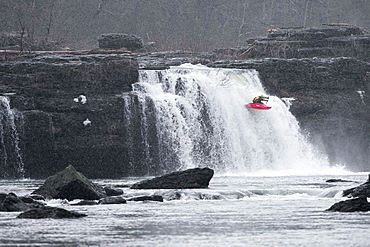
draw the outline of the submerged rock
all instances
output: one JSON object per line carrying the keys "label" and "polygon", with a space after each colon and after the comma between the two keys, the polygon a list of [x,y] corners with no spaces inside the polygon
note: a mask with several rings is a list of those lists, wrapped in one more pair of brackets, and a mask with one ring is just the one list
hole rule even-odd
{"label": "submerged rock", "polygon": [[62,171],[48,178],[41,187],[31,193],[34,194],[38,194],[47,197],[62,199],[72,200],[76,199],[97,200],[106,196],[104,189],[100,186],[91,182],[84,176],[80,173],[76,171],[74,167],[70,165]]}
{"label": "submerged rock", "polygon": [[370,211],[370,203],[368,202],[366,197],[359,197],[359,198],[343,201],[336,203],[328,209],[325,211],[349,212],[364,211]]}
{"label": "submerged rock", "polygon": [[326,180],[327,183],[331,183],[344,182],[342,183],[349,182],[354,182],[354,181],[339,179],[330,179]]}
{"label": "submerged rock", "polygon": [[107,196],[116,196],[121,195],[123,194],[123,190],[122,189],[118,189],[111,187],[104,187],[105,192]]}
{"label": "submerged rock", "polygon": [[144,196],[134,197],[127,200],[129,201],[156,201],[163,202],[163,196],[159,195],[152,195],[150,196]]}
{"label": "submerged rock", "polygon": [[214,175],[214,171],[209,168],[195,168],[193,169],[189,169],[184,171],[180,171],[164,175],[164,176],[154,178],[154,179],[145,180],[135,184],[130,189],[186,189],[203,188],[207,188],[211,179]]}
{"label": "submerged rock", "polygon": [[27,218],[31,219],[52,218],[56,219],[67,218],[78,218],[87,216],[88,215],[84,214],[59,208],[53,207],[44,207],[42,208],[32,209],[22,213],[16,217],[19,218],[23,218],[23,219]]}
{"label": "submerged rock", "polygon": [[100,204],[95,200],[83,200],[77,203],[71,204],[69,205],[73,206],[85,206],[96,205]]}

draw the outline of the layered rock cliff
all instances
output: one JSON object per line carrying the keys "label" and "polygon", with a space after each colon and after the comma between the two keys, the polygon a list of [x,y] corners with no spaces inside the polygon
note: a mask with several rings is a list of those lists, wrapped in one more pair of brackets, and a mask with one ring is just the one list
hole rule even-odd
{"label": "layered rock cliff", "polygon": [[[255,40],[253,44],[242,49],[238,48],[232,56],[228,53],[230,49],[209,54],[196,54],[189,52],[168,52],[140,54],[126,54],[84,55],[36,54],[23,56],[13,60],[0,63],[0,95],[9,98],[11,107],[19,116],[14,121],[18,131],[19,142],[13,149],[21,149],[21,159],[10,159],[10,152],[0,152],[0,166],[2,170],[16,169],[18,163],[22,163],[25,177],[38,178],[45,178],[63,169],[70,164],[90,178],[120,178],[126,176],[149,175],[141,173],[139,168],[134,174],[129,168],[123,123],[123,105],[121,93],[131,91],[131,84],[137,82],[139,69],[164,69],[172,65],[179,65],[186,62],[206,64],[211,67],[218,67],[248,69],[252,68],[257,70],[268,93],[283,98],[294,98],[290,109],[299,121],[303,131],[307,132],[315,145],[327,152],[332,163],[343,163],[353,170],[362,171],[369,169],[370,148],[369,79],[370,67],[367,53],[348,57],[348,46],[341,50],[336,46],[336,53],[324,53],[294,58],[294,54],[284,57],[278,52],[274,58],[260,51],[258,57],[259,41]],[[369,40],[368,36],[359,33],[339,32],[341,36],[329,36],[324,33],[311,35],[307,30],[302,30],[310,40],[298,42],[314,48],[314,43],[327,44],[327,38],[344,40],[356,37],[363,40]],[[277,34],[273,37],[268,36],[271,45],[279,43],[286,36]],[[16,172],[1,173],[3,178],[16,177]],[[6,118],[0,117],[0,127],[5,125]],[[294,29],[295,35],[285,35],[291,37],[299,37],[298,31]],[[364,41],[360,48],[366,50],[368,44]]]}
{"label": "layered rock cliff", "polygon": [[95,55],[91,56],[51,55],[43,55],[20,61],[0,63],[0,92],[10,98],[11,106],[24,116],[18,125],[20,140],[19,144],[22,154],[25,173],[25,177],[38,178],[44,178],[53,174],[71,164],[80,169],[90,177],[118,177],[124,174],[121,160],[125,160],[125,149],[122,134],[122,98],[120,94],[125,91],[131,90],[131,84],[137,80],[138,74],[138,64],[136,60],[119,55]]}

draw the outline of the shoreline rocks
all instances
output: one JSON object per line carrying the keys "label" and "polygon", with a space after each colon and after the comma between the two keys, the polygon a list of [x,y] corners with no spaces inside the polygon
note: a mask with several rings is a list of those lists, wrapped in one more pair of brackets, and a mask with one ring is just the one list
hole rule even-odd
{"label": "shoreline rocks", "polygon": [[29,210],[24,212],[17,216],[17,218],[22,219],[35,219],[50,218],[54,219],[73,218],[77,218],[86,217],[87,215],[85,214],[73,211],[69,211],[61,208],[53,207],[41,207],[43,208],[38,208]]}

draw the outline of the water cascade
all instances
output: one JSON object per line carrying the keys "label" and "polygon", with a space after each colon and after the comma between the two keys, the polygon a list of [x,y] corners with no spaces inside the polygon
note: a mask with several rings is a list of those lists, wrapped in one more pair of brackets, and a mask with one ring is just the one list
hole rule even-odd
{"label": "water cascade", "polygon": [[254,173],[270,171],[297,174],[321,173],[330,167],[326,158],[315,150],[300,132],[298,123],[285,104],[279,98],[271,96],[268,103],[273,109],[266,111],[250,109],[245,107],[256,95],[265,94],[263,87],[259,79],[258,72],[254,70],[214,69],[199,65],[192,65],[188,64],[166,70],[160,70],[140,71],[140,77],[139,82],[133,85],[133,92],[124,95],[124,119],[130,163],[133,173],[150,175],[184,169],[207,166],[224,173]]}
{"label": "water cascade", "polygon": [[10,103],[9,98],[4,96],[0,96],[0,172],[0,178],[23,178],[24,174],[24,166],[20,151],[19,144],[19,134],[16,125],[16,121],[22,122],[22,116],[16,112],[10,107]]}

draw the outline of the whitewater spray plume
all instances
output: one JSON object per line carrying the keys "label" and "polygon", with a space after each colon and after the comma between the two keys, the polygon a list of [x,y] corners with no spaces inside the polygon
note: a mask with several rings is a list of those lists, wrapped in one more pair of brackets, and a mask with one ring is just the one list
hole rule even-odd
{"label": "whitewater spray plume", "polygon": [[11,109],[10,104],[9,98],[4,96],[0,96],[0,170],[1,178],[24,178],[24,165],[21,154],[19,146],[19,134],[16,125],[16,120],[22,118],[20,114]]}
{"label": "whitewater spray plume", "polygon": [[208,166],[221,173],[254,173],[270,171],[297,174],[322,174],[325,170],[332,171],[328,162],[324,155],[317,152],[300,132],[298,122],[289,111],[285,103],[276,97],[271,95],[268,103],[273,109],[266,111],[245,108],[256,95],[266,94],[259,79],[258,72],[254,70],[226,69],[216,69],[203,66],[186,64],[181,66],[163,70],[140,71],[140,77],[139,82],[133,85],[133,92],[125,95],[124,119],[131,167],[133,172],[150,175],[183,169]]}

